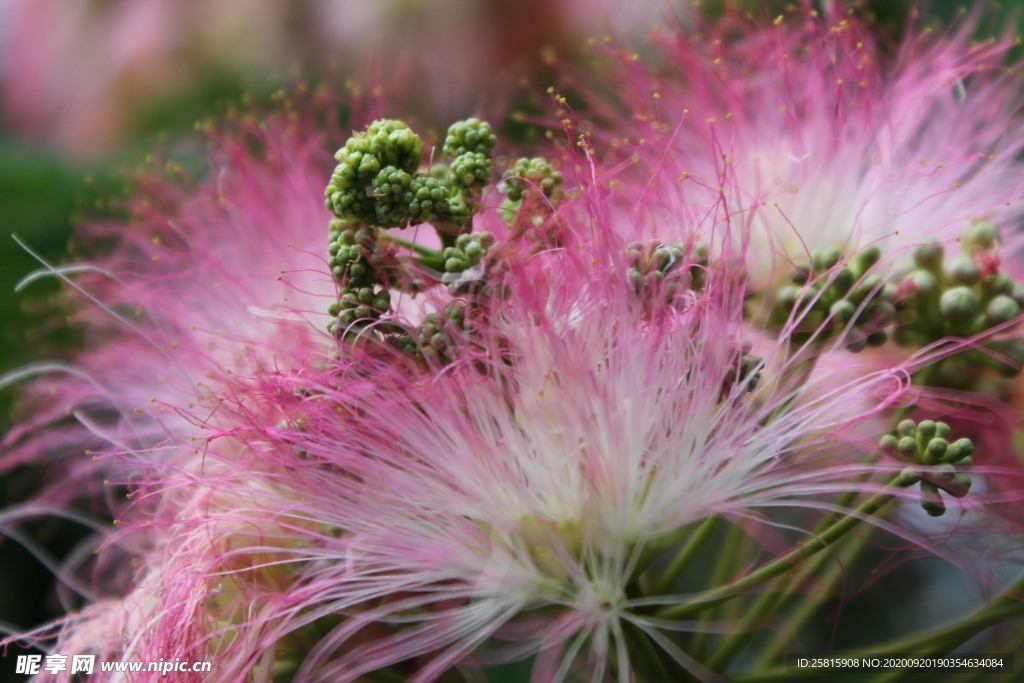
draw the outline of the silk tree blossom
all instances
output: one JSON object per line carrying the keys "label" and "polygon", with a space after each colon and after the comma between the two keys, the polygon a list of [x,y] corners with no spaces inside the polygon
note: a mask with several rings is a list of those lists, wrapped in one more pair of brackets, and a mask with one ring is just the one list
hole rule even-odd
{"label": "silk tree blossom", "polygon": [[[797,21],[791,71],[761,60],[731,79],[678,44],[666,57],[694,68],[679,89],[659,88],[656,111],[642,123],[664,137],[642,144],[595,99],[585,121],[566,114],[571,150],[511,163],[497,191],[488,184],[507,154],[486,123],[473,118],[453,125],[435,156],[402,121],[352,115],[354,131],[331,165],[313,121],[291,109],[263,124],[234,120],[242,136],[214,137],[214,163],[206,179],[183,188],[156,183],[137,199],[133,230],[100,225],[91,237],[116,237],[113,255],[86,268],[61,270],[93,305],[83,313],[94,340],[65,379],[38,381],[42,425],[68,407],[83,425],[38,438],[16,431],[8,464],[48,458],[84,441],[100,462],[79,456],[74,475],[106,478],[131,498],[111,505],[118,529],[107,536],[104,558],[132,558],[132,580],[97,590],[91,606],[28,637],[117,659],[214,661],[216,680],[344,681],[375,677],[438,681],[455,669],[471,680],[494,663],[527,659],[534,681],[717,679],[777,663],[810,617],[833,597],[876,530],[962,566],[973,560],[887,515],[885,506],[899,498],[935,514],[957,507],[966,531],[983,522],[1016,544],[1013,525],[996,527],[985,514],[997,497],[970,490],[971,443],[947,424],[912,413],[924,372],[960,352],[964,342],[935,339],[840,378],[815,370],[825,360],[887,340],[896,320],[899,249],[867,251],[866,231],[957,194],[925,191],[927,174],[903,173],[906,157],[878,170],[862,158],[850,180],[850,198],[821,208],[847,253],[815,254],[796,281],[804,294],[788,308],[756,276],[767,244],[788,246],[765,211],[780,188],[763,182],[751,155],[827,150],[846,162],[854,158],[853,132],[867,131],[898,93],[882,88],[889,72],[863,75],[873,103],[851,113],[819,101],[834,68],[868,69],[837,55],[872,50],[852,21],[829,28],[812,15]],[[797,119],[759,119],[755,105],[698,125],[679,105],[711,111],[736,95],[789,102]],[[961,43],[940,41],[901,68],[950,73]],[[964,187],[988,172],[1004,184],[976,185],[979,207],[1009,186],[1008,160],[962,176]],[[790,23],[750,28],[735,54],[779,45]],[[652,80],[629,61],[613,82],[629,101]],[[814,246],[834,246],[811,213],[786,228]],[[801,177],[825,197],[843,163]],[[117,417],[102,425],[81,406],[98,395]],[[964,638],[999,620],[982,611],[959,624]],[[1021,612],[1012,592],[990,603],[1002,619]],[[784,216],[818,207],[798,187]],[[919,641],[944,653],[959,645],[941,632]],[[880,223],[862,217],[922,192]],[[793,632],[768,643],[747,636],[766,626]],[[915,268],[938,267],[928,250],[913,253]],[[435,228],[441,251],[415,234]],[[903,321],[901,330],[917,333],[927,321]],[[971,130],[992,142],[986,120]],[[621,164],[612,144],[630,151]],[[1009,101],[992,85],[993,102]]]}
{"label": "silk tree blossom", "polygon": [[[3,466],[14,467],[40,455],[82,473],[92,468],[93,451],[124,453],[151,447],[173,459],[180,458],[176,447],[154,448],[193,431],[191,412],[215,407],[217,386],[232,373],[274,367],[279,356],[292,347],[316,348],[326,303],[335,287],[323,273],[323,220],[318,205],[325,154],[320,139],[299,137],[320,105],[309,103],[305,114],[285,113],[257,126],[252,120],[235,119],[240,131],[227,136],[209,129],[211,153],[207,179],[198,184],[174,165],[142,172],[137,179],[138,193],[123,206],[130,228],[119,220],[86,224],[77,240],[85,244],[113,243],[110,253],[67,267],[47,265],[24,281],[25,287],[38,277],[56,275],[68,281],[70,291],[86,305],[71,302],[72,322],[85,330],[85,348],[74,364],[42,363],[12,374],[8,381],[35,374],[45,375],[27,393],[37,408],[32,417],[5,437]],[[54,496],[73,497],[82,481],[74,477],[56,477]],[[293,200],[281,203],[279,193],[287,193]]]}
{"label": "silk tree blossom", "polygon": [[[812,253],[838,249],[842,259],[816,273],[828,278],[845,268],[847,260],[872,247],[887,255],[866,277],[895,275],[896,305],[909,309],[926,305],[913,296],[919,280],[907,277],[915,248],[933,239],[944,247],[944,269],[977,268],[983,277],[995,268],[1015,278],[1020,271],[1020,224],[1024,183],[1017,167],[1022,145],[1018,66],[1006,56],[1011,40],[973,40],[980,18],[978,11],[961,19],[950,32],[909,30],[901,43],[888,52],[864,26],[833,5],[828,12],[789,11],[777,17],[771,26],[751,22],[734,11],[704,32],[665,29],[656,42],[653,60],[603,46],[597,47],[598,78],[585,74],[574,80],[595,82],[594,87],[565,88],[586,98],[589,133],[597,149],[617,149],[633,168],[616,176],[611,189],[621,195],[622,224],[663,234],[680,214],[745,224],[756,243],[748,263],[756,289],[768,289],[811,261]],[[906,356],[906,349],[891,344],[851,361],[845,352],[823,358],[815,370],[823,377],[853,378],[864,370],[890,366]],[[963,390],[957,379],[970,376],[989,361],[984,356],[939,367],[942,387]],[[995,226],[1002,244],[983,254],[964,245],[978,225]],[[975,423],[991,420],[992,400],[960,394],[951,400],[976,406]],[[987,381],[984,392],[1004,398],[1014,391],[999,379]],[[805,291],[796,309],[810,310],[814,299]],[[1002,438],[998,458],[1007,459],[1008,439]],[[1019,365],[1024,358],[1014,350],[1009,365]],[[957,333],[968,338],[983,331],[976,329]],[[928,341],[937,342],[952,331],[943,331]],[[634,183],[645,185],[638,202]],[[938,295],[947,286],[939,276]],[[602,84],[615,82],[614,94]]]}
{"label": "silk tree blossom", "polygon": [[[203,477],[192,483],[192,503],[178,509],[165,550],[153,569],[165,578],[137,592],[159,591],[160,599],[141,621],[147,630],[125,632],[143,658],[214,658],[220,680],[246,680],[252,667],[268,675],[276,656],[278,667],[299,666],[299,680],[348,680],[396,664],[413,680],[432,680],[454,664],[472,665],[480,645],[506,642],[491,658],[541,652],[535,675],[541,680],[562,680],[582,662],[598,679],[608,675],[606,658],[615,651],[626,671],[629,623],[666,643],[657,620],[644,614],[634,579],[681,529],[717,514],[756,520],[761,506],[798,505],[810,495],[846,487],[857,468],[841,432],[865,416],[847,411],[851,392],[873,393],[885,404],[901,394],[906,375],[884,372],[801,405],[788,400],[804,392],[785,367],[764,370],[759,381],[737,375],[746,327],[734,302],[743,292],[725,278],[713,278],[707,292],[646,320],[631,285],[606,266],[610,255],[602,236],[518,263],[505,282],[511,307],[494,312],[478,352],[442,373],[410,378],[404,364],[360,354],[320,370],[243,376],[221,409],[235,414],[231,433],[211,434]],[[311,633],[320,639],[310,651],[293,651]],[[668,643],[686,668],[703,669]],[[813,470],[796,453],[817,453]],[[820,467],[819,456],[828,452],[833,465]]]}
{"label": "silk tree blossom", "polygon": [[[1021,217],[1024,185],[1016,166],[1022,142],[1016,67],[1007,63],[1008,40],[972,41],[979,15],[973,14],[948,33],[911,30],[891,54],[886,54],[869,31],[837,6],[823,14],[796,9],[778,16],[771,26],[751,22],[730,11],[722,21],[699,32],[670,27],[659,34],[653,60],[600,47],[597,87],[581,89],[591,106],[595,138],[641,158],[640,174],[655,170],[641,201],[625,196],[629,206],[661,216],[682,210],[700,211],[727,199],[735,220],[744,220],[780,259],[799,259],[809,250],[840,246],[852,252],[874,244],[892,253],[930,237],[952,244],[970,221],[988,220],[1005,229],[1005,237],[1017,240],[1013,231]],[[614,82],[614,95],[602,84]],[[577,80],[595,81],[584,73]]]}

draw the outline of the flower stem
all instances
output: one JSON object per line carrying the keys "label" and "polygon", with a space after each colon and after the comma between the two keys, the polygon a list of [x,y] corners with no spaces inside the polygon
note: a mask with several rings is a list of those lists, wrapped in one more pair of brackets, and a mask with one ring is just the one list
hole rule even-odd
{"label": "flower stem", "polygon": [[[919,655],[936,655],[948,653],[987,628],[1014,617],[1024,615],[1024,575],[1021,578],[967,619],[923,634],[878,644],[863,653],[868,656],[880,655],[890,653],[905,653]],[[899,670],[890,672],[878,679],[876,683],[895,683],[910,674],[912,670]]]}
{"label": "flower stem", "polygon": [[[814,576],[818,576],[826,563],[825,575],[821,577],[816,587],[814,599],[804,600],[795,611],[787,616],[772,642],[761,651],[756,662],[756,666],[766,667],[780,654],[782,649],[817,612],[821,604],[820,598],[826,597],[846,575],[846,569],[860,554],[867,545],[874,533],[876,527],[869,527],[863,535],[851,540],[829,560],[829,556],[822,555],[807,564],[793,579],[788,582],[788,586],[797,586]],[[845,507],[852,504],[857,494],[851,491],[842,495],[838,501],[838,505]],[[821,533],[830,519],[826,517],[815,530],[815,534]],[[874,455],[869,455],[864,464],[872,464],[876,459]],[[789,600],[789,595],[782,596],[781,600]]]}
{"label": "flower stem", "polygon": [[[783,649],[801,629],[821,608],[823,599],[832,593],[836,585],[844,578],[846,569],[863,550],[871,535],[872,529],[864,536],[853,539],[833,556],[822,555],[809,562],[801,572],[802,579],[818,574],[824,564],[829,563],[825,575],[816,586],[813,596],[801,602],[795,610],[786,616],[772,641],[760,652],[754,666],[767,668]],[[782,599],[789,599],[788,595]]]}
{"label": "flower stem", "polygon": [[[1024,575],[1013,584],[967,619],[922,634],[876,644],[867,649],[858,649],[854,654],[859,657],[874,657],[889,654],[912,654],[917,656],[938,655],[949,653],[985,629],[1015,617],[1024,616]],[[771,683],[792,680],[794,674],[784,667],[759,671],[752,674],[736,676],[731,679],[735,683]],[[908,669],[883,672],[873,683],[894,683],[915,672]]]}
{"label": "flower stem", "polygon": [[[727,582],[733,575],[741,546],[747,537],[741,528],[733,524],[727,531],[724,538],[719,546],[717,559],[709,579],[709,585],[718,586]],[[693,636],[690,646],[690,651],[694,653],[703,653],[705,649],[705,642],[708,636],[706,631],[698,631]],[[717,616],[713,613],[706,617],[713,621]],[[708,607],[713,611],[718,605]]]}
{"label": "flower stem", "polygon": [[416,259],[419,264],[434,270],[443,270],[444,262],[440,252],[399,237],[385,233],[381,233],[380,238],[391,242],[407,249],[417,254],[422,258]]}
{"label": "flower stem", "polygon": [[650,673],[650,679],[637,675],[637,680],[664,681],[678,680],[678,670],[675,676],[671,675],[666,666],[663,653],[652,645],[648,637],[641,629],[630,623],[623,623],[623,634],[631,649],[630,667],[635,675],[641,672]]}
{"label": "flower stem", "polygon": [[[855,513],[844,517],[817,536],[800,545],[793,550],[731,584],[706,592],[703,596],[682,604],[660,610],[656,615],[660,618],[676,619],[697,614],[722,601],[734,597],[762,584],[769,580],[790,570],[804,560],[817,554],[850,531],[866,517],[874,514],[894,498],[893,493],[881,492],[872,496],[858,507]],[[915,480],[910,473],[901,473],[889,483],[888,488],[903,488]]]}
{"label": "flower stem", "polygon": [[686,544],[672,560],[669,565],[661,575],[654,587],[652,594],[658,595],[668,593],[681,574],[685,571],[701,548],[714,531],[720,521],[720,517],[709,517],[700,524],[690,537]]}

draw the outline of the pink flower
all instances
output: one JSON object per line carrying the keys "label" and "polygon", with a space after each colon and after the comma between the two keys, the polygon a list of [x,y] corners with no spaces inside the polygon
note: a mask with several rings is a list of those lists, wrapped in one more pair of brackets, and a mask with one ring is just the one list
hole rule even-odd
{"label": "pink flower", "polygon": [[1014,72],[1003,63],[1009,42],[994,40],[972,43],[976,16],[963,21],[950,33],[909,33],[894,55],[887,55],[868,31],[837,6],[823,15],[796,10],[782,15],[767,29],[731,13],[719,24],[697,32],[671,27],[658,34],[658,60],[642,60],[601,46],[604,82],[615,82],[614,93],[602,88],[581,89],[595,113],[594,140],[642,158],[637,174],[650,174],[642,199],[623,198],[655,217],[681,212],[747,224],[769,252],[756,251],[756,268],[765,269],[768,255],[775,261],[804,258],[807,250],[839,246],[854,250],[875,244],[892,253],[932,236],[949,244],[973,221],[992,221],[1011,238],[1024,210],[1024,182],[1016,168],[1023,141]]}
{"label": "pink flower", "polygon": [[[166,169],[145,171],[137,178],[138,192],[123,209],[129,220],[88,223],[78,238],[87,245],[106,243],[115,247],[70,267],[47,266],[28,279],[53,273],[68,281],[75,324],[85,330],[84,348],[73,364],[44,363],[26,368],[8,379],[44,374],[45,378],[33,384],[26,398],[36,410],[26,422],[5,437],[2,463],[7,469],[44,455],[75,474],[54,478],[55,497],[63,499],[77,495],[96,458],[118,460],[141,449],[179,463],[183,447],[177,440],[194,432],[197,415],[215,411],[223,381],[234,373],[272,368],[295,346],[309,353],[327,354],[331,345],[323,336],[327,306],[336,289],[325,271],[322,167],[330,162],[323,136],[305,137],[311,122],[294,113],[268,119],[260,130],[252,120],[236,120],[240,130],[228,137],[210,130],[211,156],[206,180],[198,183],[172,164]],[[308,117],[318,105],[308,105]]]}
{"label": "pink flower", "polygon": [[[322,192],[331,168],[322,134],[292,106],[267,122],[233,121],[241,135],[213,138],[214,164],[197,184],[153,183],[133,202],[131,226],[94,226],[88,236],[115,241],[114,254],[93,266],[61,271],[93,305],[82,313],[91,342],[66,377],[35,383],[42,424],[69,410],[81,425],[43,438],[15,432],[5,464],[18,464],[82,442],[106,442],[70,471],[83,479],[91,469],[126,488],[132,503],[113,502],[117,523],[106,556],[135,559],[131,585],[56,627],[58,644],[134,660],[213,660],[216,680],[354,680],[381,669],[411,681],[434,681],[456,666],[471,676],[493,662],[531,658],[534,681],[627,679],[653,662],[644,643],[680,674],[718,681],[718,670],[673,634],[729,631],[731,622],[671,620],[672,610],[709,602],[771,562],[810,557],[827,533],[813,527],[825,515],[868,522],[917,546],[928,536],[865,506],[881,497],[919,500],[908,480],[931,475],[925,464],[877,452],[878,417],[908,398],[911,374],[960,347],[926,347],[841,378],[813,370],[823,353],[863,346],[877,330],[813,318],[808,296],[771,326],[772,281],[808,244],[859,249],[880,240],[890,253],[876,265],[838,256],[800,282],[821,299],[846,264],[887,278],[903,247],[951,226],[950,210],[1001,221],[1014,214],[995,207],[1016,188],[1010,159],[986,162],[972,148],[998,139],[989,129],[1010,101],[994,83],[977,86],[986,97],[968,141],[940,137],[916,99],[929,101],[939,123],[968,117],[942,89],[995,53],[984,49],[960,62],[961,42],[939,43],[885,75],[872,64],[877,55],[852,21],[829,27],[813,16],[747,32],[718,63],[681,43],[669,43],[664,72],[645,73],[629,59],[611,81],[636,115],[628,121],[593,98],[592,123],[566,116],[573,147],[561,155],[565,197],[531,191],[521,175],[522,205],[501,205],[494,191],[469,196],[473,229],[491,231],[495,244],[469,269],[443,275],[398,259],[387,264],[395,305],[371,323],[337,317],[330,335],[325,312],[345,282],[328,267]],[[728,519],[751,543],[718,585],[680,582],[666,556],[712,518]],[[340,157],[389,175],[371,190],[338,172],[328,190],[373,216],[377,200],[400,204],[403,177],[412,188],[410,131],[393,121],[377,128],[403,145],[387,165],[357,145]],[[968,193],[932,185],[941,174],[912,157],[932,138]],[[921,231],[890,241],[894,221],[914,218]],[[856,302],[865,312],[881,294],[884,279]],[[959,505],[984,512],[988,498],[980,494]],[[957,562],[955,552],[936,543],[926,549]],[[894,313],[882,310],[873,321],[884,328]],[[391,205],[388,226],[407,220]],[[911,79],[918,98],[902,99]]]}

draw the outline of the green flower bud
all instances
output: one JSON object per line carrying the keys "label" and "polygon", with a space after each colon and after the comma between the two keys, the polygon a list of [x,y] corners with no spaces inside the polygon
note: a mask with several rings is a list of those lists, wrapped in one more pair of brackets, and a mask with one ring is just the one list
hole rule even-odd
{"label": "green flower bud", "polygon": [[858,353],[864,349],[868,343],[868,335],[862,330],[856,327],[847,331],[846,335],[843,340],[845,348],[851,352]]}
{"label": "green flower bud", "polygon": [[876,246],[871,246],[862,250],[854,257],[853,262],[859,272],[863,274],[880,260],[882,256],[881,249]]}
{"label": "green flower bud", "polygon": [[887,292],[881,287],[882,281],[880,277],[876,275],[868,275],[862,279],[852,296],[858,300],[866,298],[871,296],[880,290],[880,294],[884,300],[892,297],[892,292]]}
{"label": "green flower bud", "polygon": [[926,451],[925,464],[933,464],[940,461],[947,451],[949,444],[945,439],[933,438],[928,442]]}
{"label": "green flower bud", "polygon": [[921,487],[921,506],[929,515],[935,517],[941,516],[946,512],[946,507],[942,499],[938,489],[933,483],[927,480],[922,480],[920,485]]}
{"label": "green flower bud", "polygon": [[819,251],[812,253],[812,262],[817,275],[836,266],[842,257],[841,249],[833,247],[828,249]]}
{"label": "green flower bud", "polygon": [[895,318],[896,310],[892,303],[883,300],[869,307],[874,325],[883,326],[889,325]]}
{"label": "green flower bud", "polygon": [[417,170],[422,160],[422,145],[417,135],[402,121],[383,119],[374,122],[368,127],[365,134],[353,136],[346,145],[347,150],[358,151],[371,155],[378,161],[379,166],[390,165],[411,173]]}
{"label": "green flower bud", "polygon": [[946,270],[947,277],[951,283],[958,285],[972,285],[978,282],[980,275],[977,266],[971,258],[965,255],[959,255],[952,259],[947,263]]}
{"label": "green flower bud", "polygon": [[907,467],[902,470],[894,485],[907,487],[912,486],[920,482],[921,478],[915,468],[911,467]]}
{"label": "green flower bud", "polygon": [[927,297],[934,293],[937,287],[937,280],[934,274],[928,271],[919,269],[911,272],[903,281],[910,296],[921,298]]}
{"label": "green flower bud", "polygon": [[[399,213],[407,202],[398,200],[407,189],[407,182],[400,181],[401,189],[391,186],[401,172],[408,175],[416,171],[422,158],[422,146],[418,137],[403,122],[392,120],[378,120],[371,124],[366,131],[354,134],[335,156],[338,164],[325,191],[328,206],[339,218],[373,225],[378,219],[378,211],[385,217],[385,225],[405,225]],[[374,195],[382,194],[389,198],[379,210]],[[377,178],[383,171],[385,178]],[[368,193],[372,185],[373,195]]]}
{"label": "green flower bud", "polygon": [[972,479],[968,474],[958,473],[953,476],[951,483],[947,491],[952,495],[958,498],[963,498],[968,494],[972,485]]}
{"label": "green flower bud", "polygon": [[983,222],[974,225],[967,231],[966,240],[969,246],[976,246],[983,249],[992,249],[998,245],[1000,238],[1000,233],[998,228],[993,224],[989,222]]}
{"label": "green flower bud", "polygon": [[1024,284],[1015,283],[1012,293],[1010,295],[1017,304],[1023,308],[1024,308]]}
{"label": "green flower bud", "polygon": [[536,188],[545,196],[551,199],[555,199],[560,195],[563,178],[545,159],[537,157],[532,159],[522,158],[518,159],[512,169],[507,171],[503,174],[503,189],[511,201],[520,201],[525,193],[532,188]]}
{"label": "green flower bud", "polygon": [[846,294],[856,282],[857,276],[851,268],[846,267],[841,269],[836,273],[835,277],[831,283],[831,287],[840,294]]}
{"label": "green flower bud", "polygon": [[359,284],[364,281],[368,274],[368,269],[365,264],[357,262],[351,264],[348,271],[349,279],[352,284]]}
{"label": "green flower bud", "polygon": [[466,152],[456,157],[453,161],[450,168],[450,177],[454,186],[460,189],[468,191],[481,189],[490,180],[492,163],[489,156],[478,152]]}
{"label": "green flower bud", "polygon": [[412,196],[408,205],[409,223],[411,225],[438,220],[449,220],[453,214],[453,203],[450,199],[451,195],[451,187],[441,180],[430,176],[415,176],[412,181],[411,188]]}
{"label": "green flower bud", "polygon": [[409,207],[414,197],[412,189],[413,177],[410,173],[393,166],[387,166],[381,170],[379,174],[372,180],[373,195],[376,200],[375,207],[376,224],[385,227],[403,227],[409,223],[410,217]]}
{"label": "green flower bud", "polygon": [[959,286],[948,290],[942,295],[939,305],[940,311],[944,317],[955,323],[963,323],[968,321],[978,313],[979,305],[979,298],[970,288]]}
{"label": "green flower bud", "polygon": [[897,433],[902,436],[908,436],[916,434],[916,425],[912,419],[904,419],[897,426]]}
{"label": "green flower bud", "polygon": [[997,370],[1005,377],[1012,378],[1018,376],[1023,365],[1024,367],[1024,339],[1017,337],[1012,338],[993,343],[992,347],[1003,355],[1009,363],[1001,363],[1001,367]]}
{"label": "green flower bud", "polygon": [[963,459],[973,454],[973,444],[971,440],[967,438],[961,438],[949,445],[943,460],[949,463],[956,464],[960,463]]}
{"label": "green flower bud", "polygon": [[918,449],[917,443],[915,438],[911,436],[905,436],[899,439],[897,448],[900,454],[907,458],[911,458],[917,455]]}
{"label": "green flower bud", "polygon": [[835,318],[835,319],[844,323],[849,321],[853,317],[856,312],[856,307],[849,300],[843,300],[837,302],[830,307],[830,315]]}
{"label": "green flower bud", "polygon": [[468,153],[475,153],[483,155],[489,159],[497,141],[489,123],[481,121],[475,118],[470,118],[451,125],[444,143],[443,150],[444,154],[453,160],[458,156]]}
{"label": "green flower bud", "polygon": [[1005,295],[1001,294],[992,299],[992,300],[986,308],[985,314],[989,325],[997,325],[1008,321],[1018,316],[1021,311],[1020,307],[1013,299]]}
{"label": "green flower bud", "polygon": [[871,347],[877,347],[885,344],[889,336],[887,332],[883,330],[879,330],[867,336],[867,345]]}
{"label": "green flower bud", "polygon": [[781,310],[788,314],[797,304],[801,300],[803,289],[794,285],[790,285],[783,288],[779,293],[777,301],[777,307]]}
{"label": "green flower bud", "polygon": [[1005,273],[995,273],[984,278],[981,283],[982,289],[988,296],[1003,295],[1009,295],[1013,292],[1015,285],[1014,281]]}
{"label": "green flower bud", "polygon": [[944,250],[939,241],[934,238],[928,238],[919,246],[913,251],[913,259],[915,264],[920,268],[931,270],[937,270],[943,259]]}
{"label": "green flower bud", "polygon": [[896,437],[890,434],[887,434],[880,438],[879,445],[881,450],[888,455],[895,456],[898,452],[899,441]]}

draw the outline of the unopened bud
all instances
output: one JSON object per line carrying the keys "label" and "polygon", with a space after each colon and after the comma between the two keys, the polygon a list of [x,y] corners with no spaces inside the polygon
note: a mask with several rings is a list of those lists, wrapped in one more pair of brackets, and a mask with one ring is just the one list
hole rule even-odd
{"label": "unopened bud", "polygon": [[934,238],[927,238],[923,244],[915,249],[913,255],[914,262],[918,267],[931,270],[936,269],[941,264],[944,250],[941,244]]}
{"label": "unopened bud", "polygon": [[942,515],[946,512],[946,507],[936,486],[927,480],[921,480],[921,506],[930,516],[937,517]]}
{"label": "unopened bud", "polygon": [[1020,307],[1013,299],[1008,296],[1001,294],[992,299],[992,300],[986,308],[985,315],[991,325],[997,325],[1008,321],[1018,316],[1021,311]]}
{"label": "unopened bud", "polygon": [[975,225],[968,231],[968,240],[972,246],[977,246],[984,249],[991,249],[997,246],[1000,238],[999,230],[993,223],[987,222],[983,222]]}
{"label": "unopened bud", "polygon": [[949,445],[944,457],[944,461],[956,464],[962,461],[962,459],[973,454],[973,444],[971,440],[967,438],[961,438]]}
{"label": "unopened bud", "polygon": [[958,286],[947,291],[942,295],[939,307],[942,315],[954,322],[959,323],[967,322],[978,312],[979,302],[977,295],[971,290],[963,286]]}
{"label": "unopened bud", "polygon": [[977,267],[971,258],[964,255],[960,255],[949,261],[946,267],[946,273],[950,282],[957,285],[974,285],[979,279],[980,275]]}
{"label": "unopened bud", "polygon": [[933,464],[937,462],[944,456],[948,449],[949,444],[945,439],[933,438],[928,442],[926,451],[925,464]]}

